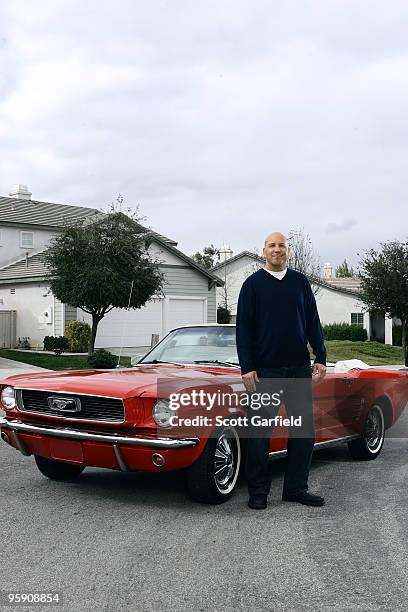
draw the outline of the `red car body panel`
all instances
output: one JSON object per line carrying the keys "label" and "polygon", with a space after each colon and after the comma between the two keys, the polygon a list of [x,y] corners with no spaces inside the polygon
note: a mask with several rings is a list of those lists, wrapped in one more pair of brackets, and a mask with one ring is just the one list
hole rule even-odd
{"label": "red car body panel", "polygon": [[[117,469],[151,471],[171,470],[189,467],[196,461],[204,449],[211,431],[204,428],[189,446],[157,448],[148,444],[163,439],[152,417],[152,407],[168,383],[172,390],[182,390],[202,384],[228,388],[233,384],[242,386],[239,369],[191,365],[143,364],[130,369],[52,372],[13,376],[2,382],[2,387],[11,386],[20,389],[80,394],[121,399],[124,404],[125,418],[123,422],[112,423],[33,413],[15,408],[11,410],[4,408],[7,418],[1,423],[2,436],[9,444],[27,453],[80,465]],[[313,385],[316,443],[342,439],[361,434],[367,412],[374,402],[381,402],[388,428],[400,417],[408,399],[408,371],[379,369],[353,370],[345,374],[327,374],[323,382]],[[279,453],[287,448],[287,431],[285,427],[276,427],[270,442],[271,453]],[[101,437],[97,439],[76,439],[71,434],[74,430]],[[20,431],[15,435],[13,423],[34,427],[33,431]],[[41,427],[65,432],[64,437],[41,432]],[[159,451],[164,460],[163,465],[155,465],[151,457]],[[165,440],[178,440],[181,436],[169,430]],[[115,446],[119,449],[123,464],[118,456]],[[106,443],[101,436],[111,436]],[[140,441],[135,445],[131,444],[132,439]],[[280,414],[286,416],[281,406]],[[237,414],[245,414],[240,408]],[[118,438],[117,444],[111,437]],[[191,432],[186,439],[191,439]]]}

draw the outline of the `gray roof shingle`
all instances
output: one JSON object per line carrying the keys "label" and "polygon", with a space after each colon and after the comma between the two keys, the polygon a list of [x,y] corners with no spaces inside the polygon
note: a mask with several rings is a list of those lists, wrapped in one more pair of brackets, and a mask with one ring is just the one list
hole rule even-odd
{"label": "gray roof shingle", "polygon": [[[54,203],[32,200],[23,200],[12,197],[6,197],[0,196],[0,223],[9,224],[23,224],[37,226],[43,226],[53,228],[61,228],[68,223],[81,221],[94,218],[105,214],[98,209],[71,205]],[[177,242],[162,235],[148,228],[146,230],[154,235],[156,235],[167,243],[177,246]]]}
{"label": "gray roof shingle", "polygon": [[43,259],[44,250],[39,252],[4,267],[0,271],[0,283],[11,282],[28,278],[39,277],[43,278],[47,276],[48,272]]}
{"label": "gray roof shingle", "polygon": [[97,209],[61,204],[31,200],[21,200],[10,197],[0,197],[0,222],[56,227],[61,227],[68,222],[84,220],[87,217],[100,214]]}

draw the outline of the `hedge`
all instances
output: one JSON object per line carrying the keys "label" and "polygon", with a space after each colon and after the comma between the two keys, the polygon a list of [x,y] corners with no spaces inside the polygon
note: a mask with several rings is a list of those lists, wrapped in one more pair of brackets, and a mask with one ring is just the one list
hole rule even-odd
{"label": "hedge", "polygon": [[118,362],[118,357],[115,355],[104,349],[99,349],[87,357],[87,361],[88,365],[96,369],[112,369],[116,367]]}
{"label": "hedge", "polygon": [[54,351],[58,355],[68,350],[69,346],[68,340],[63,336],[45,336],[43,341],[44,345],[44,350],[49,351]]}
{"label": "hedge", "polygon": [[362,341],[367,341],[367,330],[359,325],[353,325],[345,323],[334,323],[332,324],[328,324],[323,326],[323,331],[325,340],[339,340]]}

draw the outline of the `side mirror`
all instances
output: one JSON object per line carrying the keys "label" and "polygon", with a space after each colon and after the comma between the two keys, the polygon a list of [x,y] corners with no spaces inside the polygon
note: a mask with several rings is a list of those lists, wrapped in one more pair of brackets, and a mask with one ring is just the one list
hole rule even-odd
{"label": "side mirror", "polygon": [[131,355],[131,359],[130,362],[131,366],[137,365],[143,356],[143,354],[135,354]]}

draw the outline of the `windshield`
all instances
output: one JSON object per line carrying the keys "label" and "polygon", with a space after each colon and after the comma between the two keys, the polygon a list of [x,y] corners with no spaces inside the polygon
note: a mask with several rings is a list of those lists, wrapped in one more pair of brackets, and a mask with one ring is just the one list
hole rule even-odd
{"label": "windshield", "polygon": [[173,331],[156,346],[145,358],[141,359],[139,363],[147,363],[155,361],[164,361],[190,364],[198,362],[221,362],[234,364],[238,365],[238,359],[236,347],[235,326],[230,327],[216,326],[205,326],[201,327],[182,328]]}

